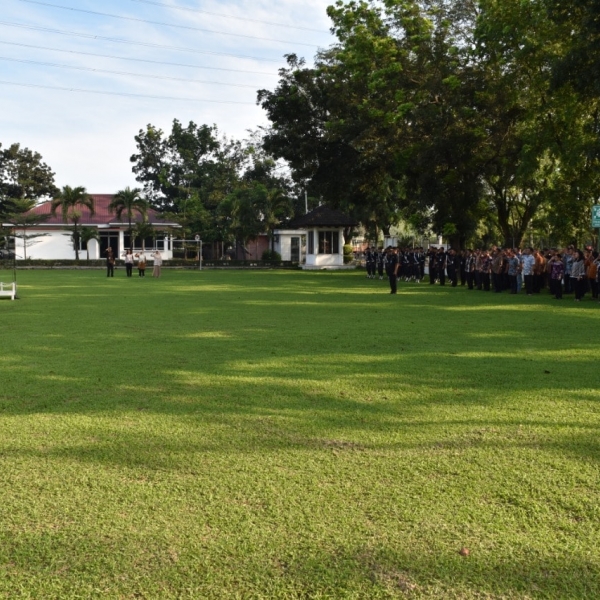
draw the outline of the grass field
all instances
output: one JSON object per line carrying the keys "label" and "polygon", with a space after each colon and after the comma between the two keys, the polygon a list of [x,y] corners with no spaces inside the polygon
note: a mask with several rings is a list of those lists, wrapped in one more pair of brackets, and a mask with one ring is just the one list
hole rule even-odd
{"label": "grass field", "polygon": [[596,303],[521,297],[403,283],[397,297],[388,295],[385,282],[367,281],[362,273],[232,272],[166,272],[161,280],[125,278],[122,270],[110,281],[100,272],[19,272],[21,301],[0,301],[0,598],[299,598],[465,598],[600,598],[600,369],[600,308]]}

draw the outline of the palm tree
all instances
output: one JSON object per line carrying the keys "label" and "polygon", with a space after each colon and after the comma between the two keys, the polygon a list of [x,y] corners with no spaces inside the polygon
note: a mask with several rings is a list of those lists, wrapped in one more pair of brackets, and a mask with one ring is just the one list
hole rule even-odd
{"label": "palm tree", "polygon": [[134,246],[132,237],[133,231],[132,225],[133,213],[136,212],[141,215],[144,220],[146,219],[149,206],[147,201],[141,197],[141,189],[137,188],[131,189],[130,186],[116,193],[113,200],[109,206],[109,210],[115,214],[119,220],[125,211],[128,219],[128,231],[130,239],[130,246]]}
{"label": "palm tree", "polygon": [[142,242],[142,249],[145,253],[145,240],[150,237],[154,237],[155,232],[154,228],[147,220],[143,220],[135,225],[133,230],[135,238],[140,238]]}
{"label": "palm tree", "polygon": [[273,231],[280,225],[283,220],[293,215],[293,208],[291,200],[281,188],[273,188],[267,191],[263,208],[263,221],[268,233],[270,243],[271,251],[274,251],[274,235]]}
{"label": "palm tree", "polygon": [[87,254],[87,261],[89,261],[89,252],[88,243],[92,240],[99,240],[99,234],[97,229],[93,227],[87,227],[83,226],[81,230],[80,235],[80,239],[83,246],[85,246]]}
{"label": "palm tree", "polygon": [[51,207],[51,213],[54,217],[60,207],[64,223],[68,223],[70,220],[73,224],[73,243],[77,261],[79,261],[79,243],[80,235],[78,227],[82,214],[78,208],[83,207],[88,208],[91,214],[94,215],[94,200],[87,192],[85,188],[80,186],[75,188],[68,186],[64,186],[57,196],[52,200]]}

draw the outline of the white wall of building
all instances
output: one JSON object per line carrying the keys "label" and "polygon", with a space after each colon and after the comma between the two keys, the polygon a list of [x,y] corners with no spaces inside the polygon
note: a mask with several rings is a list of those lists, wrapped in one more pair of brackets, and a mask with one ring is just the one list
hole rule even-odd
{"label": "white wall of building", "polygon": [[[338,268],[344,266],[343,251],[344,241],[343,228],[338,229],[326,228],[317,228],[312,230],[314,237],[314,254],[307,254],[306,259],[306,268]],[[319,231],[339,231],[339,243],[338,254],[319,254]],[[308,234],[310,236],[310,229]]]}
{"label": "white wall of building", "polygon": [[[45,230],[27,231],[26,236],[36,235],[37,237],[25,240],[21,237],[16,237],[15,252],[19,260],[26,258],[36,260],[75,260],[76,256],[71,237],[71,231],[52,229]],[[92,239],[88,244],[90,260],[104,259],[106,256],[100,256],[100,245],[98,241]],[[173,256],[173,246],[172,239],[168,235],[164,239],[164,250],[160,249],[163,260],[170,260]],[[119,231],[119,253],[116,258],[121,260],[125,253],[124,240],[124,231]],[[87,253],[85,249],[79,252],[80,260],[87,260]],[[147,248],[146,254],[149,258],[153,250]],[[26,251],[24,244],[28,245]]]}
{"label": "white wall of building", "polygon": [[300,244],[300,262],[303,262],[304,258],[302,248],[302,237],[306,235],[306,230],[275,230],[273,235],[277,236],[274,246],[276,251],[281,255],[283,261],[291,261],[292,242],[292,238],[299,238]]}
{"label": "white wall of building", "polygon": [[75,260],[75,253],[71,238],[71,232],[53,229],[55,230],[41,230],[33,231],[29,230],[24,234],[28,236],[35,235],[39,236],[34,238],[25,240],[17,236],[15,244],[16,248],[15,251],[18,258],[22,259],[26,257],[30,259],[57,260]]}

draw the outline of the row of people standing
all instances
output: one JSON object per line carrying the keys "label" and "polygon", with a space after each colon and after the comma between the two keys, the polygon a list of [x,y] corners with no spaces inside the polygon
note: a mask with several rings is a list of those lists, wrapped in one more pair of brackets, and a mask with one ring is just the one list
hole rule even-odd
{"label": "row of people standing", "polygon": [[[147,264],[147,257],[143,251],[134,254],[132,250],[128,249],[122,254],[127,277],[132,277],[133,273],[134,264],[137,265],[138,277],[145,277],[145,273]],[[116,262],[114,252],[110,246],[106,251],[106,257],[107,277],[114,277],[114,270]],[[160,277],[162,264],[162,254],[157,250],[150,255],[154,262],[153,267],[153,277]]]}
{"label": "row of people standing", "polygon": [[[423,280],[425,273],[426,256],[423,248],[405,248],[400,251],[396,250],[397,262],[398,266],[397,271],[397,278],[407,281],[414,281],[418,283]],[[383,279],[384,273],[389,277],[387,266],[390,259],[392,247],[390,246],[384,250],[373,247],[367,247],[364,253],[365,263],[368,278],[374,279],[378,275],[379,279]]]}
{"label": "row of people standing", "polygon": [[574,293],[575,300],[580,301],[589,290],[593,299],[598,299],[600,287],[600,257],[598,252],[589,247],[582,251],[571,246],[562,250],[552,249],[541,250],[530,248],[520,249],[492,247],[490,251],[481,249],[460,251],[450,249],[430,247],[426,253],[420,248],[409,248],[399,249],[388,247],[385,251],[370,247],[364,252],[368,278],[375,278],[377,273],[382,280],[384,271],[390,280],[391,293],[396,293],[398,279],[419,282],[423,279],[427,262],[430,284],[446,285],[446,281],[455,288],[460,283],[468,288],[499,293],[506,291],[517,295],[524,289],[527,295],[538,294],[547,288],[555,298],[561,299],[564,294]]}

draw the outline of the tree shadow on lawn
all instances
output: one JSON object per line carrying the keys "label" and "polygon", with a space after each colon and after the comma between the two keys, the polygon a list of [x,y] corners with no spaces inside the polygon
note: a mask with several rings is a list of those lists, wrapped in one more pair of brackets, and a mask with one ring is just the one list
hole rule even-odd
{"label": "tree shadow on lawn", "polygon": [[201,555],[182,556],[175,562],[168,537],[163,540],[138,538],[118,531],[107,532],[96,539],[80,531],[67,529],[62,531],[19,535],[5,534],[2,553],[7,561],[0,569],[6,576],[0,588],[15,593],[24,580],[30,589],[46,595],[50,589],[67,597],[88,590],[103,590],[105,594],[129,593],[136,597],[141,590],[166,597],[188,597],[183,590],[193,590],[217,593],[220,583],[222,597],[276,597],[297,598],[332,597],[463,599],[502,598],[598,598],[600,594],[600,572],[596,563],[580,553],[567,554],[560,548],[550,548],[546,556],[540,556],[538,549],[526,543],[510,548],[495,545],[489,540],[472,540],[469,556],[459,556],[461,542],[445,538],[432,547],[415,531],[394,542],[371,539],[358,546],[354,540],[346,542],[327,540],[307,544],[306,540],[293,538],[259,553],[241,556],[230,553],[241,549],[219,545],[204,549]]}
{"label": "tree shadow on lawn", "polygon": [[[150,319],[134,303],[98,332],[97,316],[82,309],[76,332],[67,339],[55,337],[60,329],[43,323],[12,343],[15,350],[1,357],[0,415],[55,414],[59,415],[146,414],[171,415],[185,420],[192,426],[208,423],[229,423],[250,430],[259,419],[279,417],[283,430],[311,436],[359,438],[375,434],[387,434],[422,422],[453,423],[456,431],[473,426],[522,423],[534,426],[596,427],[598,422],[592,411],[600,396],[594,359],[599,346],[592,331],[573,328],[572,311],[551,310],[542,302],[530,307],[523,298],[474,296],[462,290],[448,298],[449,290],[410,288],[411,300],[374,296],[371,310],[365,311],[362,296],[366,287],[350,288],[341,307],[339,299],[347,278],[313,274],[297,280],[275,275],[273,281],[283,281],[282,290],[261,286],[247,290],[247,276],[228,280],[228,287],[238,286],[242,301],[228,290],[203,306],[181,300],[203,286],[220,288],[219,280],[190,286],[188,280],[172,285],[191,289],[170,298],[171,311]],[[330,285],[309,291],[326,307],[318,313],[301,304],[292,314],[286,307],[299,291],[312,284]],[[143,344],[159,345],[162,351],[141,368],[136,367],[138,351],[143,353]],[[243,302],[266,302],[268,306],[254,314],[240,309]],[[168,288],[155,287],[152,293],[169,299]],[[92,353],[85,350],[89,335],[94,335]],[[510,318],[499,322],[498,314],[509,310]],[[411,301],[419,296],[426,304],[420,305]],[[541,338],[552,347],[539,347]],[[151,306],[156,298],[144,298]],[[199,322],[198,311],[205,311]]]}
{"label": "tree shadow on lawn", "polygon": [[474,599],[491,598],[596,598],[600,596],[600,577],[598,565],[584,556],[566,556],[557,547],[547,558],[540,557],[534,548],[494,549],[478,549],[476,542],[468,557],[459,556],[457,546],[432,549],[424,548],[417,540],[408,538],[404,547],[377,546],[376,542],[350,553],[346,547],[328,554],[314,555],[286,563],[285,576],[299,585],[307,597],[323,591],[315,583],[319,575],[326,567],[336,574],[331,591],[337,597],[343,597],[344,592],[351,594],[361,579],[372,582],[373,587],[386,592],[381,597],[416,598]]}

